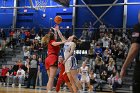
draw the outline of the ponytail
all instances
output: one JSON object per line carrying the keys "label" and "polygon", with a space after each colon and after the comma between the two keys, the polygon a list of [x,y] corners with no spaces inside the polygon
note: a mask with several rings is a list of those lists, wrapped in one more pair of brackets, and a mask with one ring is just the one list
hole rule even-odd
{"label": "ponytail", "polygon": [[41,43],[47,45],[49,42],[50,41],[49,34],[46,34],[43,38],[42,36]]}
{"label": "ponytail", "polygon": [[50,32],[43,37],[42,38],[41,43],[46,45],[51,41],[49,40],[54,40],[54,33]]}

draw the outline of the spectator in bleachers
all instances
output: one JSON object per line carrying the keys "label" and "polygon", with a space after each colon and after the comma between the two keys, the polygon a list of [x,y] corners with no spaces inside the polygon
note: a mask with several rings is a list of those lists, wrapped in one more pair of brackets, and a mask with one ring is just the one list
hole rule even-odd
{"label": "spectator in bleachers", "polygon": [[124,57],[124,50],[123,49],[119,47],[118,49],[118,53],[117,58],[123,59]]}
{"label": "spectator in bleachers", "polygon": [[8,71],[7,74],[7,87],[9,84],[11,79],[12,81],[13,79],[14,73],[13,66],[10,66]]}
{"label": "spectator in bleachers", "polygon": [[19,59],[13,67],[14,72],[17,72],[19,68],[21,68],[25,71],[27,71],[27,67],[24,67],[26,66],[22,63],[21,59],[20,61]]}
{"label": "spectator in bleachers", "polygon": [[112,79],[112,89],[113,93],[115,93],[116,89],[120,87],[121,87],[122,83],[122,81],[120,77],[118,72],[116,72],[116,74]]}
{"label": "spectator in bleachers", "polygon": [[44,32],[42,28],[41,27],[38,33],[39,36],[42,37],[44,36]]}
{"label": "spectator in bleachers", "polygon": [[19,61],[20,60],[16,61],[16,63],[13,67],[14,72],[18,72],[17,71],[19,68]]}
{"label": "spectator in bleachers", "polygon": [[98,69],[98,73],[101,73],[101,67],[103,64],[104,63],[101,57],[99,56],[97,56],[95,60],[95,72],[96,74]]}
{"label": "spectator in bleachers", "polygon": [[104,70],[101,74],[101,80],[107,81],[108,76],[106,70]]}
{"label": "spectator in bleachers", "polygon": [[26,60],[30,55],[30,52],[28,48],[26,46],[24,49],[24,58],[22,59]]}
{"label": "spectator in bleachers", "polygon": [[92,40],[92,42],[90,44],[91,47],[95,48],[97,44],[96,40]]}
{"label": "spectator in bleachers", "polygon": [[30,49],[31,43],[30,39],[28,38],[26,38],[23,48],[23,51],[26,46],[29,50]]}
{"label": "spectator in bleachers", "polygon": [[105,49],[106,50],[108,51],[108,54],[111,54],[112,52],[110,48],[110,46],[106,46]]}
{"label": "spectator in bleachers", "polygon": [[91,46],[88,52],[88,54],[89,58],[93,58],[94,56],[94,48]]}
{"label": "spectator in bleachers", "polygon": [[39,42],[41,38],[40,37],[37,33],[34,39],[38,40]]}
{"label": "spectator in bleachers", "polygon": [[82,40],[88,40],[88,32],[85,28],[85,30],[83,30],[82,35],[80,38]]}
{"label": "spectator in bleachers", "polygon": [[36,34],[34,28],[32,28],[30,32],[30,39],[34,39]]}
{"label": "spectator in bleachers", "polygon": [[30,48],[31,56],[34,52],[34,48],[35,40],[33,38]]}
{"label": "spectator in bleachers", "polygon": [[107,81],[109,85],[108,85],[111,90],[112,86],[112,82],[113,74],[112,74],[108,77]]}
{"label": "spectator in bleachers", "polygon": [[39,48],[39,41],[35,39],[35,42],[33,46],[34,52],[34,53],[38,54]]}
{"label": "spectator in bleachers", "polygon": [[89,87],[91,92],[92,90],[93,92],[94,86],[94,85],[97,81],[96,80],[97,76],[96,78],[96,72],[95,74],[93,70],[91,70],[89,74],[90,80],[90,87]]}
{"label": "spectator in bleachers", "polygon": [[102,23],[99,27],[99,29],[100,33],[104,33],[106,31],[106,27],[105,24]]}
{"label": "spectator in bleachers", "polygon": [[103,46],[102,37],[100,38],[96,41],[96,47],[98,45],[104,50],[102,47]]}
{"label": "spectator in bleachers", "polygon": [[13,42],[17,45],[18,42],[19,44],[19,40],[20,34],[19,30],[15,30],[13,36]]}
{"label": "spectator in bleachers", "polygon": [[28,67],[30,60],[29,56],[25,61],[24,63],[25,67]]}
{"label": "spectator in bleachers", "polygon": [[95,53],[96,57],[97,55],[102,56],[102,53],[103,51],[99,44],[97,44],[95,49]]}
{"label": "spectator in bleachers", "polygon": [[22,31],[20,35],[21,43],[24,44],[26,37],[26,36],[23,30]]}
{"label": "spectator in bleachers", "polygon": [[4,64],[2,67],[0,79],[1,85],[2,83],[4,87],[6,83],[6,81],[7,76],[6,75],[8,71],[8,69]]}
{"label": "spectator in bleachers", "polygon": [[13,28],[10,32],[10,40],[12,40],[14,32]]}
{"label": "spectator in bleachers", "polygon": [[94,68],[95,64],[94,59],[94,51],[93,47],[90,47],[89,51],[88,49],[88,54],[89,62],[92,67],[90,68]]}
{"label": "spectator in bleachers", "polygon": [[43,61],[43,55],[46,56],[42,53],[46,52],[44,51],[46,46],[43,46],[43,44],[39,43],[38,48],[39,49],[38,53],[39,57],[41,57]]}
{"label": "spectator in bleachers", "polygon": [[94,35],[94,31],[93,28],[94,28],[91,22],[90,21],[88,31],[88,35],[90,42],[92,40]]}
{"label": "spectator in bleachers", "polygon": [[[39,64],[39,67],[38,67],[37,79],[36,80],[37,80],[36,83],[37,83],[38,79],[39,79],[39,86],[41,87],[42,86],[42,74],[43,74],[44,65],[41,58],[38,59],[38,64]],[[38,85],[36,84],[36,85]]]}
{"label": "spectator in bleachers", "polygon": [[108,76],[106,70],[102,70],[102,72],[98,75],[100,75],[98,83],[98,85],[96,86],[97,87],[95,88],[100,87],[100,91],[102,91],[103,87],[107,84],[107,78]]}
{"label": "spectator in bleachers", "polygon": [[15,32],[13,28],[10,33],[10,41],[9,45],[10,43],[10,48],[13,49],[15,45],[15,40],[16,36],[15,38]]}
{"label": "spectator in bleachers", "polygon": [[3,29],[0,29],[0,39],[1,37],[4,41],[6,39],[6,35]]}
{"label": "spectator in bleachers", "polygon": [[17,36],[16,29],[13,34],[12,40],[13,46],[14,49],[17,43]]}
{"label": "spectator in bleachers", "polygon": [[112,73],[113,74],[116,70],[115,67],[115,63],[113,59],[114,58],[110,58],[109,61],[108,70],[108,74],[110,77]]}
{"label": "spectator in bleachers", "polygon": [[25,71],[21,68],[19,68],[17,72],[16,76],[13,77],[13,82],[12,87],[16,87],[15,86],[16,79],[18,79],[18,83],[19,83],[18,87],[21,88],[21,84],[22,84],[25,77]]}
{"label": "spectator in bleachers", "polygon": [[25,32],[26,38],[30,38],[30,33],[27,29]]}
{"label": "spectator in bleachers", "polygon": [[21,37],[20,39],[21,31],[19,28],[16,32],[17,38],[16,37],[17,42],[15,42],[19,45],[20,45]]}
{"label": "spectator in bleachers", "polygon": [[114,59],[115,60],[116,60],[118,53],[118,47],[117,49],[116,45],[112,45],[111,48],[112,54],[111,54]]}
{"label": "spectator in bleachers", "polygon": [[110,55],[108,50],[105,50],[103,54],[103,59],[106,65],[107,64],[108,64],[109,57]]}
{"label": "spectator in bleachers", "polygon": [[108,47],[109,47],[110,43],[110,38],[106,36],[106,33],[105,35],[102,39],[103,46],[103,50],[107,49],[105,48]]}

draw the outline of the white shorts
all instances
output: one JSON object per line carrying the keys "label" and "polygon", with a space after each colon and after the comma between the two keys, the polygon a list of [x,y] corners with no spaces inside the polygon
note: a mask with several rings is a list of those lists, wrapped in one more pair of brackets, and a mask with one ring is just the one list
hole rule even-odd
{"label": "white shorts", "polygon": [[71,67],[72,63],[71,60],[67,60],[65,63],[65,71],[66,73],[70,72]]}
{"label": "white shorts", "polygon": [[90,82],[90,80],[89,76],[85,75],[82,75],[81,80],[82,81]]}
{"label": "white shorts", "polygon": [[78,68],[76,58],[72,56],[71,58],[66,61],[65,66],[65,72],[67,73],[71,71],[69,70],[77,70]]}

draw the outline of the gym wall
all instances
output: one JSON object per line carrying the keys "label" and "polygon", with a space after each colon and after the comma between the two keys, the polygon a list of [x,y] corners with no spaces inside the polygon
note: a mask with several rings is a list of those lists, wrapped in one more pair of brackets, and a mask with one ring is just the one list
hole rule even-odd
{"label": "gym wall", "polygon": [[[10,28],[12,25],[13,13],[13,9],[0,9],[0,28]],[[11,8],[14,4],[14,2],[13,4],[14,0],[7,0],[5,6],[11,6]],[[0,6],[3,6],[3,0],[0,0]]]}
{"label": "gym wall", "polygon": [[[50,20],[50,18],[54,18],[56,15],[60,15],[63,17],[64,21],[61,25],[64,29],[67,25],[68,26],[72,27],[72,23],[71,25],[72,19],[72,7],[68,8],[66,8],[68,10],[64,11],[63,10],[64,8],[47,8],[45,14],[46,12],[46,17],[44,18],[42,17],[43,13],[42,11],[38,11],[33,9],[27,9],[27,13],[24,13],[24,9],[18,9],[17,26],[17,27],[21,27],[22,26],[31,28],[34,27],[38,28],[41,27],[48,27],[46,28],[53,26],[54,24],[53,20]],[[102,18],[101,20],[109,27],[117,27],[121,28],[123,23],[123,6],[113,6]],[[77,13],[76,20],[76,28],[82,27],[82,25],[86,22],[90,22],[94,23],[96,20],[96,19],[89,10],[85,7],[83,8],[76,8],[76,15]],[[0,27],[9,28],[12,26],[13,10],[14,9],[0,9]],[[140,5],[128,5],[127,23],[127,27],[133,27],[134,24],[138,22],[137,18],[137,14],[140,9]],[[116,0],[83,0],[88,4],[103,4],[105,3],[110,4],[114,2]],[[90,8],[98,17],[109,7],[90,7]],[[30,5],[29,2],[29,0],[18,0],[18,6]],[[4,6],[13,6],[13,4],[14,0],[6,0],[6,5]],[[57,5],[56,3],[51,0],[48,0],[48,5]],[[140,2],[139,0],[128,0],[128,2]],[[77,4],[84,4],[80,1],[82,0],[77,0]],[[118,0],[118,3],[123,3],[124,0]],[[93,27],[98,27],[100,24],[98,21],[97,24]],[[2,3],[3,0],[0,0],[0,6],[4,5]],[[71,0],[71,5],[73,2],[73,0]]]}

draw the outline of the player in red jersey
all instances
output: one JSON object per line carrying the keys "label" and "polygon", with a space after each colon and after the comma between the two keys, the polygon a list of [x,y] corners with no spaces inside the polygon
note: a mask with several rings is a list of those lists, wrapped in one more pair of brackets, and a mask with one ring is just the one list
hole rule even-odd
{"label": "player in red jersey", "polygon": [[[46,59],[45,60],[45,64],[47,71],[48,77],[49,79],[47,85],[47,93],[51,93],[51,92],[53,85],[55,75],[56,75],[58,63],[58,56],[60,48],[60,45],[65,43],[65,41],[57,42],[56,41],[57,37],[56,39],[56,34],[52,33],[54,32],[49,32],[49,33],[45,35],[42,39],[42,43],[47,44],[48,48],[48,55]],[[57,25],[54,30],[56,29],[60,29],[59,28]]]}
{"label": "player in red jersey", "polygon": [[68,87],[72,93],[73,93],[73,92],[70,81],[69,80],[66,73],[65,72],[65,67],[63,63],[64,60],[62,56],[59,56],[58,61],[59,61],[58,66],[58,68],[60,68],[59,78],[58,79],[56,87],[56,92],[58,93],[60,90],[61,85],[64,81]]}

